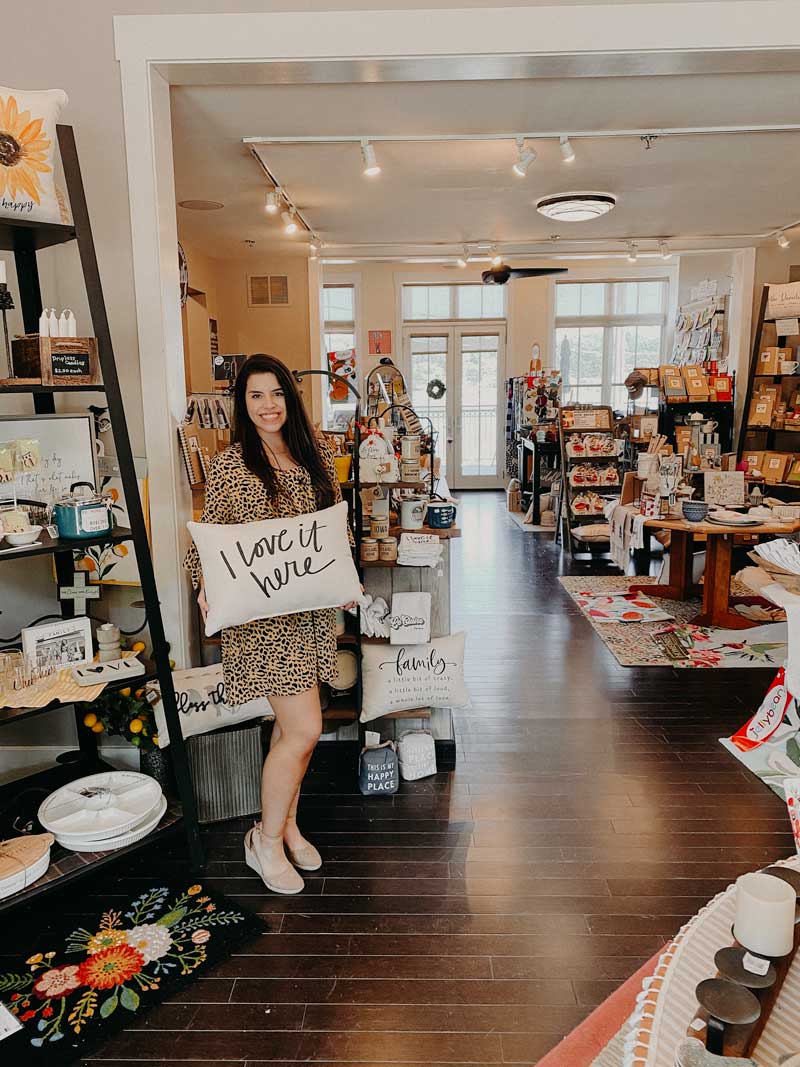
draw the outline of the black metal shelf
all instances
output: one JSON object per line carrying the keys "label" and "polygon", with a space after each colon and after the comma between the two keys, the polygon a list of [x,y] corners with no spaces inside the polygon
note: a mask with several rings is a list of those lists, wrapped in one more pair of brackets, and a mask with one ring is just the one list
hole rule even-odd
{"label": "black metal shelf", "polygon": [[25,384],[15,385],[0,384],[0,395],[9,394],[33,394],[37,395],[58,393],[85,392],[105,393],[105,388],[103,384],[91,385],[59,385]]}
{"label": "black metal shelf", "polygon": [[[7,707],[0,707],[0,727],[27,719],[37,715],[72,706],[77,703],[85,703],[80,701],[66,702],[55,700],[42,707],[25,707],[21,708]],[[118,691],[126,688],[137,689],[149,682],[157,680],[158,676],[152,664],[146,663],[144,673],[128,679],[108,683],[103,691],[103,695],[110,691]]]}
{"label": "black metal shelf", "polygon": [[97,535],[79,539],[51,538],[45,529],[39,536],[40,544],[15,548],[4,546],[4,542],[0,542],[0,562],[69,551],[91,545],[104,545],[120,543],[133,538],[133,533],[129,528],[118,527],[110,534]]}
{"label": "black metal shelf", "polygon": [[[0,250],[14,251],[20,306],[25,333],[35,333],[43,309],[36,252],[76,239],[94,336],[97,340],[103,386],[45,386],[30,380],[6,386],[7,392],[30,393],[36,414],[55,412],[54,393],[74,390],[105,393],[130,527],[78,540],[51,538],[43,531],[38,545],[0,554],[0,560],[52,555],[60,584],[68,584],[74,577],[72,551],[85,546],[133,541],[153,651],[153,671],[126,681],[133,688],[156,676],[159,680],[179,804],[164,819],[159,830],[125,849],[106,854],[83,855],[54,850],[50,871],[32,887],[1,902],[0,909],[5,911],[55,887],[71,881],[141,847],[147,847],[168,828],[182,824],[187,840],[188,862],[195,871],[203,865],[203,852],[193,787],[178,710],[164,626],[119,379],[74,133],[69,125],[57,125],[56,131],[74,225],[47,224],[13,219],[0,219]],[[73,778],[104,767],[97,754],[97,735],[81,727],[82,703],[74,704],[81,761],[70,773]],[[3,709],[0,721],[16,721],[66,705],[56,701],[46,709]],[[11,797],[33,780],[44,781],[40,775],[28,775],[0,792]],[[73,601],[61,603],[62,617],[71,618],[75,610]],[[63,784],[51,775],[47,784]]]}
{"label": "black metal shelf", "polygon": [[29,221],[13,218],[5,218],[0,221],[0,250],[9,251],[38,251],[77,239],[75,226],[42,222]]}
{"label": "black metal shelf", "polygon": [[28,887],[0,901],[0,912],[16,907],[55,889],[60,889],[79,878],[111,864],[121,857],[129,855],[145,845],[151,847],[181,827],[183,820],[181,805],[172,802],[168,807],[160,823],[153,831],[140,841],[118,849],[99,853],[72,852],[57,844],[52,845],[51,862],[46,874]]}

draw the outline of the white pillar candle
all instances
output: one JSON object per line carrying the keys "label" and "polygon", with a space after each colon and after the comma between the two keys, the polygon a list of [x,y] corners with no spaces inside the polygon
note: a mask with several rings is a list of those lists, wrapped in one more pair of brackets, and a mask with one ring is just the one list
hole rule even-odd
{"label": "white pillar candle", "polygon": [[4,260],[0,259],[0,284],[6,284],[6,266]]}
{"label": "white pillar candle", "polygon": [[734,938],[745,948],[760,955],[775,958],[787,955],[793,948],[795,910],[797,895],[789,884],[773,876],[761,873],[748,873],[737,879],[736,908],[734,928]]}

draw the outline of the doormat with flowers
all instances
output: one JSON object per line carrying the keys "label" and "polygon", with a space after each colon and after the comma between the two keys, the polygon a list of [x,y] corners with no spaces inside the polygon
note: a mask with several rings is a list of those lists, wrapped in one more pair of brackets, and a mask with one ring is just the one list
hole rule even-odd
{"label": "doormat with flowers", "polygon": [[42,949],[0,976],[0,1035],[10,1034],[1,1041],[2,1062],[21,1067],[32,1065],[60,1067],[90,1053],[120,1030],[130,1026],[152,1008],[228,957],[242,942],[265,931],[261,920],[218,894],[207,893],[202,885],[181,883],[157,885],[138,895],[127,907],[105,911],[92,926],[58,933],[45,931],[39,936]]}
{"label": "doormat with flowers", "polygon": [[784,612],[770,602],[754,596],[733,578],[731,607],[751,620],[765,623],[742,630],[731,630],[693,625],[689,620],[697,615],[701,608],[699,600],[675,601],[654,597],[643,598],[673,620],[647,621],[650,608],[641,609],[641,621],[597,621],[589,609],[594,597],[609,598],[612,594],[627,592],[631,584],[655,584],[657,578],[612,576],[582,577],[560,577],[560,582],[620,664],[624,666],[667,666],[675,668],[728,668],[779,667],[786,660],[788,635]]}

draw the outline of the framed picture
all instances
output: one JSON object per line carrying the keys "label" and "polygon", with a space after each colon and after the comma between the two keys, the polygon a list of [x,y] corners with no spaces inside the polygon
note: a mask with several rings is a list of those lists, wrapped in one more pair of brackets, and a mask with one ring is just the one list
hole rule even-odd
{"label": "framed picture", "polygon": [[383,356],[390,355],[392,351],[391,330],[371,330],[368,332],[369,354],[372,355]]}
{"label": "framed picture", "polygon": [[706,471],[704,475],[704,498],[706,503],[725,507],[736,506],[743,506],[745,502],[745,482],[744,471]]}
{"label": "framed picture", "polygon": [[93,661],[93,649],[91,624],[89,619],[85,616],[72,619],[61,620],[24,628],[21,635],[23,655],[33,657],[40,653],[46,656],[54,655],[57,663],[63,667],[80,666]]}

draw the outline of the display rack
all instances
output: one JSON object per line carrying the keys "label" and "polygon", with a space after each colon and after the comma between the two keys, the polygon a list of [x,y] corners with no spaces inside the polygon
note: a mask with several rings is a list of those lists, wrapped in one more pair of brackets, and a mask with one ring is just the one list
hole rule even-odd
{"label": "display rack", "polygon": [[[73,226],[0,218],[0,249],[14,253],[23,323],[26,333],[37,333],[42,304],[36,252],[74,239],[77,243],[93,329],[97,339],[103,384],[90,387],[92,392],[105,392],[118,465],[131,528],[115,529],[113,533],[77,542],[42,536],[42,544],[0,556],[0,561],[12,565],[35,555],[52,554],[60,584],[71,584],[74,573],[73,548],[85,543],[108,544],[130,539],[134,547],[153,652],[153,664],[142,679],[159,681],[169,738],[171,757],[180,806],[173,804],[157,830],[130,849],[151,848],[154,837],[183,824],[192,867],[202,866],[203,852],[190,772],[177,708],[167,644],[122,397],[73,129],[59,124],[57,132],[69,200],[74,220]],[[46,876],[28,888],[1,902],[0,908],[13,907],[78,876],[89,874],[101,863],[109,862],[117,853],[98,856],[68,853],[55,845],[52,858],[53,877]],[[86,704],[73,704],[80,748],[79,757],[60,769],[64,782],[104,768],[97,751],[97,735],[81,727]],[[55,414],[55,394],[74,388],[24,383],[0,388],[0,392],[30,393],[35,414]],[[4,709],[0,714],[0,726],[68,706],[55,701],[44,708]],[[22,784],[46,779],[53,771],[15,781],[10,788],[18,791]],[[61,612],[64,619],[74,617],[74,601],[61,601]]]}
{"label": "display rack", "polygon": [[[584,493],[592,493],[602,498],[619,495],[623,483],[619,453],[573,455],[570,440],[578,435],[595,434],[617,440],[612,408],[607,405],[569,405],[561,408],[559,418],[559,435],[562,469],[562,521],[566,536],[565,542],[571,554],[606,551],[610,539],[599,537],[586,538],[581,535],[581,527],[606,522],[603,509],[587,512],[575,511],[575,505]],[[615,469],[616,481],[612,484],[586,482],[576,483],[577,470],[580,466],[602,470]]]}
{"label": "display rack", "polygon": [[[737,455],[740,460],[744,452],[772,452],[800,458],[800,432],[771,426],[767,427],[747,425],[752,400],[760,384],[771,384],[779,387],[781,397],[788,401],[800,385],[800,373],[790,375],[758,373],[760,353],[767,347],[789,347],[797,350],[800,345],[800,334],[778,334],[775,320],[767,317],[769,290],[769,284],[763,287],[750,365],[743,411],[744,422],[740,436]],[[800,489],[800,485],[783,481],[768,486],[782,491],[793,490],[796,494]]]}

